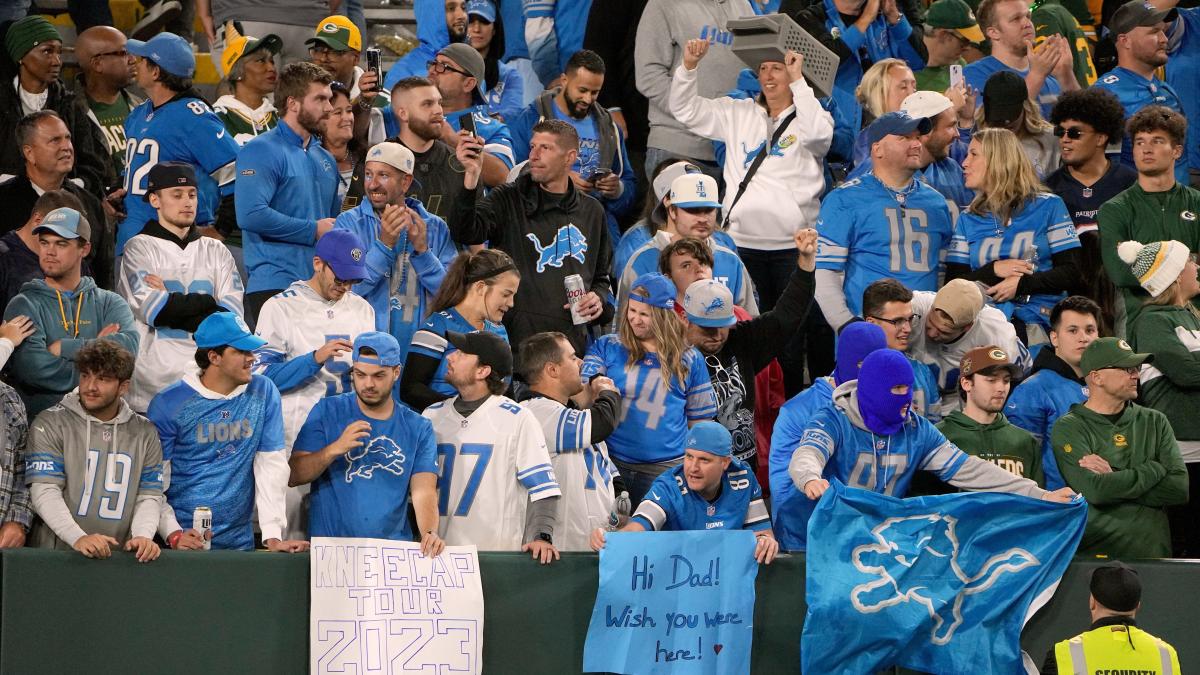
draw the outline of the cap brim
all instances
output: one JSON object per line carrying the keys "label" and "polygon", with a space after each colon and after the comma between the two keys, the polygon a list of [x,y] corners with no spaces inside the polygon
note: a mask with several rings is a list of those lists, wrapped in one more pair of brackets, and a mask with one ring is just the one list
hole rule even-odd
{"label": "cap brim", "polygon": [[330,267],[337,278],[346,281],[361,281],[367,277],[366,265],[359,263],[334,263],[329,261],[325,261]]}
{"label": "cap brim", "polygon": [[686,201],[672,202],[672,205],[683,208],[712,208],[717,209],[722,207],[720,203],[708,200],[698,200],[696,201]]}
{"label": "cap brim", "polygon": [[148,57],[151,51],[148,47],[146,42],[130,38],[126,43],[125,48],[128,53],[144,58]]}
{"label": "cap brim", "polygon": [[269,51],[274,55],[280,53],[283,45],[282,40],[278,35],[270,34],[260,39],[251,38],[239,59],[253,52],[265,49]]}
{"label": "cap brim", "polygon": [[473,16],[477,16],[481,18],[489,23],[494,23],[496,19],[494,14],[489,15],[489,14],[483,11],[476,10],[468,11],[468,17]]}
{"label": "cap brim", "polygon": [[961,28],[955,28],[954,30],[974,44],[981,44],[985,39],[983,32],[977,24],[973,24],[973,25]]}
{"label": "cap brim", "polygon": [[709,328],[719,328],[732,326],[737,323],[737,319],[734,315],[721,319],[699,317],[685,311],[685,313],[689,322],[698,326]]}
{"label": "cap brim", "polygon": [[464,352],[464,353],[473,354],[469,349],[469,340],[467,334],[448,330],[445,335],[446,340],[457,349]]}
{"label": "cap brim", "polygon": [[312,45],[318,43],[324,44],[325,45],[336,51],[351,51],[352,49],[347,43],[325,36],[315,36],[305,41],[305,45]]}
{"label": "cap brim", "polygon": [[258,336],[251,334],[237,339],[228,343],[228,344],[236,349],[243,351],[253,351],[267,344],[266,340]]}
{"label": "cap brim", "polygon": [[1117,367],[1124,368],[1138,366],[1153,362],[1154,358],[1153,354],[1143,353],[1134,353],[1126,355],[1111,367]]}
{"label": "cap brim", "polygon": [[72,239],[83,238],[81,234],[55,225],[49,225],[43,224],[33,229],[33,235],[43,231],[48,231],[65,239]]}

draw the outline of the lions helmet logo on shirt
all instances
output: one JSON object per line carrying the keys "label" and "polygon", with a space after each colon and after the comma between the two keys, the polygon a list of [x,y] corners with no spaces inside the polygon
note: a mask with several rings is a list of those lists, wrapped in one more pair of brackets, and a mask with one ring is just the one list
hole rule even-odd
{"label": "lions helmet logo on shirt", "polygon": [[541,274],[547,267],[561,268],[565,259],[569,257],[573,258],[583,265],[586,261],[586,253],[588,249],[588,242],[580,230],[573,223],[559,227],[552,242],[543,246],[537,236],[532,233],[527,233],[526,237],[531,241],[538,255],[536,266],[536,271]]}

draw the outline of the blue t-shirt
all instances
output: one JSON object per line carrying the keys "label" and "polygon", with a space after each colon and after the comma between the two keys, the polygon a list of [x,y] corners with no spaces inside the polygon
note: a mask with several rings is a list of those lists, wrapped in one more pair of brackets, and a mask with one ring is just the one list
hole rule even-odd
{"label": "blue t-shirt", "polygon": [[[1181,114],[1185,114],[1182,100],[1173,87],[1156,77],[1148,79],[1123,67],[1118,66],[1103,76],[1095,83],[1094,87],[1107,90],[1116,96],[1124,109],[1127,120],[1143,108],[1150,105],[1164,106]],[[1178,183],[1189,185],[1189,156],[1186,143],[1184,155],[1175,163],[1175,176]],[[1126,134],[1122,141],[1120,162],[1135,169],[1132,150],[1132,139]]]}
{"label": "blue t-shirt", "polygon": [[147,415],[157,428],[161,440],[164,462],[170,462],[170,479],[166,498],[182,526],[190,527],[195,508],[205,506],[212,509],[212,548],[249,550],[255,546],[252,519],[255,491],[253,464],[256,453],[285,451],[281,398],[276,385],[264,376],[255,374],[248,384],[226,397],[193,388],[199,382],[190,376],[166,388],[151,400]]}
{"label": "blue t-shirt", "polygon": [[125,120],[124,131],[127,141],[124,174],[124,187],[127,192],[123,204],[126,215],[117,228],[116,255],[121,255],[126,242],[141,231],[146,222],[157,219],[157,212],[145,199],[149,171],[157,163],[172,161],[186,162],[194,167],[198,184],[198,202],[195,222],[201,225],[213,222],[220,199],[233,193],[238,145],[206,103],[198,98],[182,97],[168,102],[157,108],[148,100],[135,107]]}
{"label": "blue t-shirt", "polygon": [[[457,349],[445,339],[446,331],[468,333],[478,329],[453,308],[430,315],[421,328],[413,335],[410,353],[420,354],[438,360],[439,365],[429,386],[436,392],[451,397],[457,393],[453,386],[446,382],[445,377],[447,365],[446,357]],[[485,330],[501,336],[507,343],[508,337],[505,327],[501,324],[485,321]]]}
{"label": "blue t-shirt", "polygon": [[769,529],[771,524],[757,479],[746,463],[734,458],[722,476],[720,489],[716,498],[710,502],[688,488],[682,464],[659,475],[652,484],[632,519],[650,531],[719,530],[735,530],[744,529],[759,531]]}
{"label": "blue t-shirt", "polygon": [[[987,56],[964,67],[963,73],[966,83],[978,92],[982,92],[987,80],[994,74],[1003,70],[1011,71],[1017,74],[1023,79],[1027,76],[1029,69],[1022,71],[1005,65],[994,56]],[[1062,91],[1061,85],[1053,75],[1047,75],[1037,99],[1043,118],[1050,119],[1050,114]],[[981,94],[977,99],[977,106],[983,106],[983,99]]]}
{"label": "blue t-shirt", "polygon": [[607,334],[593,342],[584,361],[582,375],[585,381],[597,375],[607,375],[622,394],[622,418],[618,426],[606,441],[611,456],[626,463],[651,463],[675,460],[683,455],[689,421],[713,419],[716,413],[716,400],[704,359],[695,348],[688,348],[683,358],[687,373],[686,381],[680,382],[676,377],[666,386],[657,353],[649,353],[637,364],[629,365],[629,353],[616,334]]}
{"label": "blue t-shirt", "polygon": [[336,396],[321,399],[312,410],[298,435],[293,448],[300,452],[317,452],[336,441],[349,424],[362,419],[370,424],[370,436],[365,439],[362,446],[336,458],[312,484],[309,532],[312,537],[366,537],[408,541],[413,539],[407,513],[411,475],[418,473],[437,474],[437,452],[432,423],[402,404],[394,405],[392,416],[386,420],[373,419],[362,412],[354,391]]}
{"label": "blue t-shirt", "polygon": [[856,316],[861,316],[862,295],[868,285],[882,278],[895,278],[911,290],[937,291],[941,252],[950,244],[954,227],[945,197],[923,182],[914,179],[902,192],[893,192],[871,173],[844,183],[823,199],[816,227],[819,233],[816,268],[845,273],[844,291],[848,308]]}
{"label": "blue t-shirt", "polygon": [[[1001,225],[993,214],[982,215],[968,212],[961,212],[946,262],[968,265],[973,271],[995,260],[1033,258],[1035,272],[1046,272],[1053,268],[1051,256],[1081,246],[1072,220],[1062,199],[1053,194],[1043,193],[1030,200],[1011,218],[1007,226]],[[1049,330],[1049,315],[1054,305],[1065,296],[1065,293],[1021,296],[997,305],[1010,318],[1014,316],[1028,323],[1039,323]]]}

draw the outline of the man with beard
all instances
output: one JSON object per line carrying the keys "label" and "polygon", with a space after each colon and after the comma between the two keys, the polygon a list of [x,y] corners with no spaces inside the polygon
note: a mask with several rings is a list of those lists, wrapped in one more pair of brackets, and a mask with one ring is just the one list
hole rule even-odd
{"label": "man with beard", "polygon": [[806,316],[813,297],[817,231],[806,227],[793,236],[798,253],[797,266],[774,308],[753,319],[738,321],[735,315],[733,294],[725,285],[712,279],[696,281],[687,288],[682,303],[686,317],[685,334],[686,341],[703,355],[716,397],[717,407],[716,421],[728,429],[732,437],[732,455],[756,472],[760,461],[757,453],[754,416],[755,402],[754,378],[781,353]]}
{"label": "man with beard", "polygon": [[1073,60],[1067,40],[1061,35],[1050,36],[1034,50],[1035,28],[1028,4],[1022,0],[982,0],[976,11],[978,23],[991,45],[991,55],[967,65],[964,69],[965,82],[977,92],[982,92],[987,81],[993,74],[1002,70],[1013,71],[1025,80],[1029,97],[1040,105],[1043,117],[1047,117],[1061,92],[1079,89],[1073,70]]}
{"label": "man with beard", "polygon": [[619,235],[617,219],[624,215],[633,203],[636,191],[636,180],[628,156],[623,135],[608,111],[597,103],[605,78],[606,64],[596,53],[589,50],[580,50],[568,59],[561,87],[544,92],[518,116],[508,122],[512,134],[515,157],[519,162],[528,158],[532,126],[545,119],[558,119],[573,125],[580,137],[580,154],[571,169],[571,178],[577,187],[599,200],[604,207],[614,242]]}
{"label": "man with beard", "polygon": [[365,162],[365,179],[366,199],[355,208],[338,215],[334,229],[353,232],[364,242],[371,242],[365,253],[365,277],[356,290],[374,309],[376,330],[388,332],[399,341],[402,359],[406,358],[413,336],[429,314],[428,306],[437,292],[457,252],[443,219],[428,212],[419,200],[406,194],[414,182],[414,157],[408,148],[398,143],[384,142],[369,149]]}
{"label": "man with beard", "polygon": [[968,454],[986,460],[1015,475],[1034,480],[1040,487],[1045,487],[1040,446],[1033,435],[1009,422],[1003,412],[1014,379],[1020,376],[1021,368],[1011,360],[1005,350],[993,345],[971,349],[962,359],[959,366],[959,398],[962,403],[962,411],[955,410],[937,424],[937,429],[951,442]]}
{"label": "man with beard", "polygon": [[[404,78],[425,75],[428,62],[434,59],[439,50],[449,44],[464,42],[467,38],[469,18],[466,9],[467,0],[415,0],[412,4],[416,22],[416,30],[419,44],[396,62],[388,72],[383,83],[383,88],[390,91]],[[518,23],[511,28],[520,32],[521,27]],[[521,42],[525,42],[522,34]]]}
{"label": "man with beard", "polygon": [[[1131,117],[1143,108],[1152,105],[1163,106],[1182,115],[1183,111],[1182,100],[1173,87],[1157,77],[1156,70],[1167,63],[1168,38],[1165,29],[1176,20],[1177,9],[1159,10],[1139,0],[1125,3],[1113,14],[1108,27],[1115,40],[1118,65],[1096,83],[1095,87],[1112,92],[1120,102],[1127,117]],[[1188,154],[1184,153],[1175,164],[1175,177],[1180,184],[1188,185],[1190,180]],[[1134,167],[1132,138],[1127,136],[1122,140],[1121,162],[1127,166]]]}
{"label": "man with beard", "polygon": [[[353,232],[335,230],[322,237],[315,246],[312,278],[293,282],[287,290],[269,299],[262,308],[256,334],[267,341],[256,353],[255,371],[273,381],[281,394],[285,447],[290,448],[310,411],[324,397],[344,393],[350,389],[350,349],[356,336],[375,330],[375,313],[368,303],[349,289],[366,277],[365,246]],[[304,525],[301,515],[301,502],[306,490],[293,489],[287,494],[288,522],[294,538],[302,538]]]}
{"label": "man with beard", "polygon": [[[957,104],[945,95],[932,91],[918,91],[906,97],[901,104],[901,110],[914,118],[927,118],[931,124],[929,132],[921,136],[922,147],[919,167],[914,176],[939,192],[960,210],[965,209],[974,197],[973,192],[965,187],[961,161],[966,157],[967,145],[960,140],[959,127],[970,129],[973,125],[974,104],[971,100],[963,99],[959,92]],[[872,170],[872,160],[868,159],[856,165],[847,178],[857,178]]]}
{"label": "man with beard", "polygon": [[432,423],[391,396],[403,362],[399,342],[385,332],[365,332],[354,340],[351,373],[354,391],[320,400],[310,413],[296,441],[290,461],[292,487],[312,483],[309,534],[314,537],[366,537],[413,541],[407,507],[411,496],[423,555],[430,557],[440,554],[445,546],[438,534],[438,456]]}
{"label": "man with beard", "polygon": [[[161,548],[153,541],[162,505],[162,451],[157,431],[150,421],[133,411],[121,397],[129,391],[135,356],[112,341],[98,340],[80,350],[76,359],[80,387],[64,396],[60,404],[41,413],[31,426],[26,454],[26,476],[38,522],[32,532],[31,543],[36,547],[78,551],[88,558],[109,558],[114,548],[134,552],[139,563],[157,559]],[[92,489],[98,478],[107,489]]]}
{"label": "man with beard", "polygon": [[313,245],[331,229],[340,206],[337,196],[338,171],[336,160],[321,145],[318,136],[332,111],[331,74],[313,63],[299,62],[286,66],[279,77],[275,99],[282,114],[279,125],[245,144],[237,159],[236,209],[238,223],[242,229],[249,280],[246,286],[245,306],[248,323],[253,326],[264,303],[298,279],[313,277]]}
{"label": "man with beard", "polygon": [[[124,131],[124,121],[131,111],[143,100],[128,90],[134,75],[133,57],[126,49],[127,38],[122,32],[110,26],[95,26],[79,33],[75,45],[75,54],[80,71],[76,78],[75,110],[78,115],[88,118],[95,124],[103,138],[110,156],[105,176],[105,188],[118,186],[125,159],[126,138]],[[111,197],[112,201],[118,203],[123,194],[118,189]]]}

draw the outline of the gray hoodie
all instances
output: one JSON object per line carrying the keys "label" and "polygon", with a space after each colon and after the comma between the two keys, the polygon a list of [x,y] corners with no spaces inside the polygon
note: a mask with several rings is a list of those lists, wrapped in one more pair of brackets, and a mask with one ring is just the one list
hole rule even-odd
{"label": "gray hoodie", "polygon": [[[1046,494],[1034,481],[1014,475],[987,461],[968,455],[948,440],[937,429],[932,429],[935,439],[941,439],[935,447],[908,447],[907,451],[913,456],[921,458],[918,464],[907,464],[906,471],[948,466],[958,462],[958,455],[964,455],[965,459],[951,478],[946,479],[950,484],[963,490],[1008,492],[1038,498]],[[808,481],[821,478],[826,464],[826,458],[816,446],[802,442],[793,455],[789,465],[789,473],[794,483],[802,489]],[[873,440],[879,437],[869,430],[860,414],[857,393],[857,379],[840,384],[833,392],[834,406],[854,428],[871,435]],[[896,447],[902,447],[910,441],[903,436],[912,435],[911,423],[915,420],[919,424],[933,424],[909,411],[909,420],[899,432],[888,437],[888,447],[892,447],[891,440],[896,440]],[[823,435],[834,440],[830,455],[837,452],[838,440],[822,431]],[[879,468],[872,466],[865,475],[875,476]],[[838,476],[846,483],[849,476]],[[893,494],[903,498],[905,494]]]}
{"label": "gray hoodie", "polygon": [[30,426],[26,458],[26,480],[30,487],[34,511],[39,517],[33,528],[31,540],[33,546],[71,550],[76,540],[86,534],[105,534],[123,543],[132,536],[153,537],[157,526],[162,495],[162,450],[156,428],[148,419],[136,413],[122,400],[118,414],[107,422],[100,421],[83,409],[76,389],[63,397],[61,403],[41,412]]}
{"label": "gray hoodie", "polygon": [[724,96],[735,87],[738,75],[746,65],[731,52],[732,35],[725,29],[728,20],[755,15],[748,0],[649,0],[639,22],[635,44],[635,73],[637,89],[649,99],[649,131],[648,146],[695,159],[714,161],[713,143],[691,133],[671,114],[668,102],[672,75],[683,59],[682,54],[689,39],[706,39],[711,43],[709,51],[698,66],[698,94],[706,99]]}

